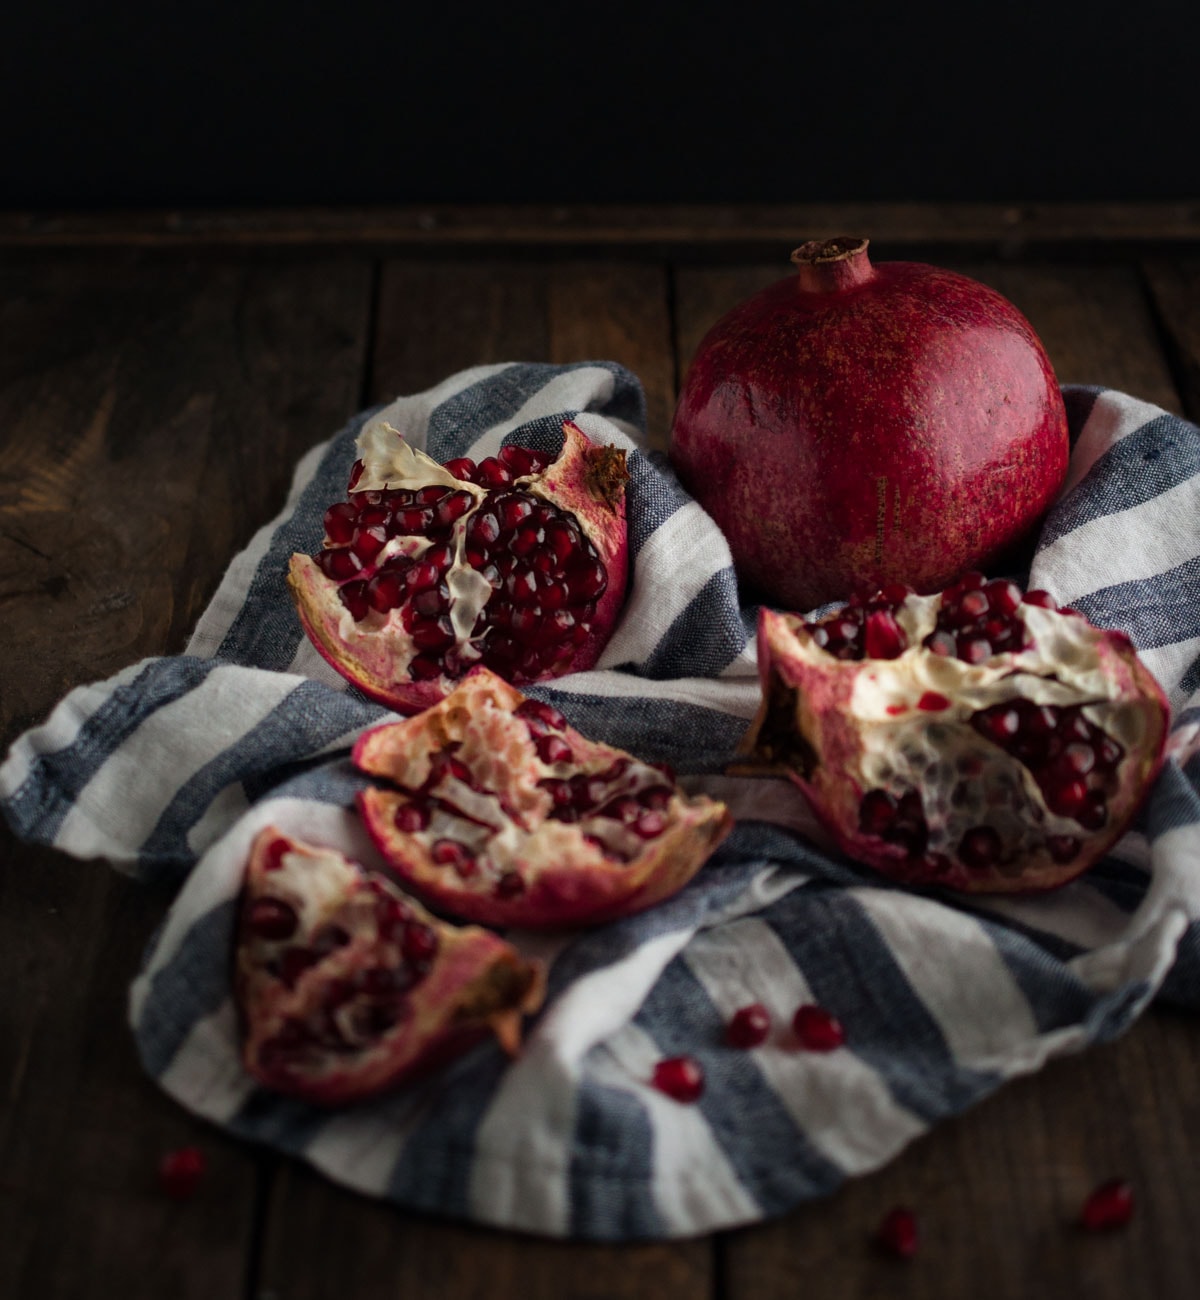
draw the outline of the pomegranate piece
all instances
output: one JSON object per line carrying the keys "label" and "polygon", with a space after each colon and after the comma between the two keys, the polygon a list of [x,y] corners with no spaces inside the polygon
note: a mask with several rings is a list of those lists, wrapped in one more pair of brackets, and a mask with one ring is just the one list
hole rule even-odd
{"label": "pomegranate piece", "polygon": [[897,1206],[888,1212],[881,1221],[876,1232],[876,1241],[883,1250],[900,1259],[910,1259],[915,1256],[919,1247],[919,1232],[917,1220],[913,1211],[905,1206]]}
{"label": "pomegranate piece", "polygon": [[692,1057],[684,1055],[662,1060],[657,1063],[653,1072],[652,1083],[655,1088],[681,1103],[695,1103],[704,1092],[705,1079],[702,1066]]}
{"label": "pomegranate piece", "polygon": [[558,456],[524,447],[509,447],[477,464],[463,457],[440,465],[386,424],[371,423],[361,433],[346,500],[326,511],[324,545],[315,555],[293,554],[287,578],[304,630],[325,660],[366,694],[404,714],[437,702],[473,667],[483,665],[516,684],[538,681],[593,667],[617,620],[626,591],[628,558],[625,516],[625,451],[593,444],[575,424],[567,422]]}
{"label": "pomegranate piece", "polygon": [[[541,967],[523,960],[513,947],[484,929],[456,927],[438,920],[381,874],[370,872],[332,849],[309,846],[268,827],[256,837],[247,867],[238,929],[235,986],[243,1027],[243,1062],[248,1072],[264,1086],[322,1104],[337,1104],[370,1096],[463,1050],[491,1032],[510,1053],[518,1048],[521,1016],[537,1009],[545,987]],[[275,918],[285,907],[296,922],[286,935],[280,933]]]}
{"label": "pomegranate piece", "polygon": [[759,1002],[739,1008],[731,1018],[726,1029],[726,1040],[731,1046],[742,1049],[748,1049],[762,1044],[769,1035],[771,1026],[770,1014],[765,1006]]}
{"label": "pomegranate piece", "polygon": [[842,1023],[826,1009],[816,1004],[802,1004],[793,1016],[793,1029],[801,1047],[808,1051],[829,1052],[841,1047],[846,1040]]}
{"label": "pomegranate piece", "polygon": [[364,772],[390,784],[363,790],[357,803],[368,830],[394,872],[421,897],[450,915],[491,925],[549,928],[593,924],[642,910],[677,892],[696,872],[732,827],[725,805],[707,798],[686,796],[668,772],[580,734],[553,707],[529,698],[486,668],[476,669],[445,699],[417,716],[366,731],[353,750],[353,762]]}
{"label": "pomegranate piece", "polygon": [[[988,286],[948,270],[911,262],[870,263],[866,239],[842,237],[806,243],[791,255],[798,273],[757,293],[714,324],[695,352],[673,418],[670,457],[683,483],[715,520],[728,540],[738,573],[783,607],[804,610],[847,597],[857,581],[910,583],[923,592],[936,591],[970,568],[983,566],[1030,531],[1061,491],[1068,467],[1068,431],[1064,402],[1045,349],[1017,307]],[[869,630],[881,659],[894,641],[884,618]]]}
{"label": "pomegranate piece", "polygon": [[1099,1186],[1086,1198],[1081,1211],[1081,1225],[1089,1231],[1098,1232],[1110,1231],[1125,1225],[1132,1219],[1135,1205],[1131,1185],[1123,1179],[1113,1179]]}
{"label": "pomegranate piece", "polygon": [[[1077,612],[1058,610],[1052,598],[971,572],[937,596],[919,596],[904,588],[858,593],[845,607],[817,620],[763,610],[758,643],[763,702],[741,748],[744,771],[790,776],[848,855],[898,880],[975,892],[1011,892],[1053,888],[1078,875],[1100,858],[1127,827],[1160,769],[1169,716],[1164,694],[1123,633],[1098,630]],[[890,613],[905,643],[898,656],[872,657],[869,633],[872,617]]]}
{"label": "pomegranate piece", "polygon": [[207,1161],[202,1151],[197,1146],[186,1146],[166,1153],[160,1162],[158,1171],[159,1185],[164,1194],[174,1200],[182,1201],[190,1199],[196,1192],[207,1168]]}

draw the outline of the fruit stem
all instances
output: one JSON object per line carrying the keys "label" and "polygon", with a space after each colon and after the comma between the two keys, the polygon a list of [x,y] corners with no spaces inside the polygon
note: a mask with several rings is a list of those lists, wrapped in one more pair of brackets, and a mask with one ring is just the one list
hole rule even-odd
{"label": "fruit stem", "polygon": [[841,236],[829,239],[808,241],[793,251],[790,259],[797,268],[800,288],[806,292],[829,293],[847,290],[869,282],[876,274],[867,255],[869,241],[864,238]]}

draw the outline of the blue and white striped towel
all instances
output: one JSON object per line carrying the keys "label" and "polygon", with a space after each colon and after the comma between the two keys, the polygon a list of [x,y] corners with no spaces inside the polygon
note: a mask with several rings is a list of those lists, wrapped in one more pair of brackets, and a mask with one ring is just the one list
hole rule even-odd
{"label": "blue and white striped towel", "polygon": [[[788,782],[726,778],[721,772],[755,707],[754,608],[741,607],[725,541],[659,460],[639,450],[645,409],[637,379],[613,363],[561,366],[514,364],[473,369],[386,408],[386,418],[438,458],[493,453],[509,436],[554,449],[568,415],[594,437],[629,448],[633,591],[599,668],[537,690],[587,733],[676,767],[692,787],[728,799],[740,825],[686,891],[646,914],[567,938],[513,936],[550,962],[549,998],[515,1063],[485,1044],[431,1079],[333,1114],[256,1090],[240,1069],[228,975],[236,890],[251,837],[267,822],[377,862],[348,805],[361,782],[346,757],[355,736],[388,714],[346,688],[303,639],[282,579],[288,554],[319,545],[322,508],[342,493],[362,417],[302,460],[284,511],[236,558],[184,656],[137,663],[109,681],[72,691],[44,725],[18,740],[0,773],[0,800],[18,835],[182,886],[131,992],[131,1022],[146,1070],[179,1102],[233,1132],[304,1158],[336,1180],[406,1206],[547,1234],[608,1240],[693,1235],[774,1215],[883,1163],[931,1126],[1047,1060],[1122,1032],[1154,997],[1200,1006],[1200,429],[1113,390],[1067,390],[1074,445],[1069,486],[1047,522],[1029,581],[1136,640],[1176,710],[1170,760],[1138,825],[1088,877],[1046,897],[969,901],[891,886],[830,852]],[[737,1006],[762,1000],[781,1028],[810,999],[829,1007],[847,1027],[847,1046],[829,1054],[801,1053],[782,1034],[753,1053],[724,1047],[721,1027]],[[647,1086],[655,1060],[687,1051],[703,1062],[708,1088],[698,1105],[679,1105]]]}

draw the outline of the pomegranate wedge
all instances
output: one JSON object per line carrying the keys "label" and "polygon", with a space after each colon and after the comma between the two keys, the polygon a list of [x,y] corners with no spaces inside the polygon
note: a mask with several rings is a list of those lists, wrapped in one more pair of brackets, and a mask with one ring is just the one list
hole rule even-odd
{"label": "pomegranate wedge", "polygon": [[1162,692],[1123,633],[1099,630],[1074,611],[1058,610],[1050,595],[972,573],[938,595],[923,598],[898,585],[869,593],[817,621],[763,610],[758,645],[763,700],[741,748],[745,768],[790,776],[847,854],[899,880],[983,892],[1033,891],[1063,884],[1098,860],[1127,827],[1161,766],[1169,712]]}
{"label": "pomegranate wedge", "polygon": [[370,788],[359,795],[359,807],[369,832],[396,873],[420,896],[455,916],[492,925],[549,928],[591,924],[639,911],[675,893],[693,876],[732,827],[725,805],[704,797],[687,798],[669,771],[581,735],[552,707],[527,697],[486,669],[476,669],[442,702],[403,722],[386,724],[362,735],[352,756],[361,771],[388,780],[390,788]]}
{"label": "pomegranate wedge", "polygon": [[512,682],[525,683],[593,668],[613,629],[624,598],[628,563],[624,494],[628,474],[622,449],[594,445],[576,425],[567,421],[559,455],[513,445],[477,463],[464,457],[440,465],[386,424],[370,423],[360,436],[346,501],[334,504],[324,514],[325,542],[316,555],[292,555],[288,580],[304,630],[326,661],[367,695],[403,713],[413,712],[438,700],[472,667],[483,664]]}
{"label": "pomegranate wedge", "polygon": [[491,1032],[510,1053],[518,1048],[521,1017],[539,1007],[545,986],[540,966],[526,961],[508,944],[484,929],[455,927],[434,918],[389,880],[366,870],[334,850],[309,846],[268,827],[254,839],[243,888],[236,957],[235,988],[244,1028],[243,1061],[248,1072],[266,1087],[327,1105],[368,1097],[465,1049]]}

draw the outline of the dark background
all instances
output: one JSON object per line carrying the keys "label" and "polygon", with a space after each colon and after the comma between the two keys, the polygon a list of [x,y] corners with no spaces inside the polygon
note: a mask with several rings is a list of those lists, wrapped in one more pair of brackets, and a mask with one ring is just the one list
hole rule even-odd
{"label": "dark background", "polygon": [[0,11],[0,208],[467,202],[1171,199],[1199,195],[1197,81],[1200,5],[1179,0],[1122,3],[790,5],[684,3],[488,5],[466,3],[241,5],[10,0]]}

